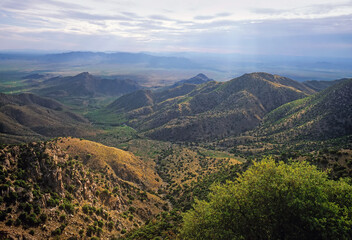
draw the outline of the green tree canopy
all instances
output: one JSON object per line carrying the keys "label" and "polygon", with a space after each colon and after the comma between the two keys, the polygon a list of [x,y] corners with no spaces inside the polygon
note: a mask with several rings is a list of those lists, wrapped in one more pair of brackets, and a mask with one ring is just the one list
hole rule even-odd
{"label": "green tree canopy", "polygon": [[272,158],[268,158],[254,164],[248,170],[237,178],[235,182],[229,182],[225,184],[212,186],[208,201],[197,201],[191,210],[183,215],[184,224],[181,233],[182,239],[305,239],[352,239],[352,186],[345,180],[336,181],[328,179],[327,173],[319,171],[316,167],[306,162],[294,162],[288,165],[282,162],[276,163]]}

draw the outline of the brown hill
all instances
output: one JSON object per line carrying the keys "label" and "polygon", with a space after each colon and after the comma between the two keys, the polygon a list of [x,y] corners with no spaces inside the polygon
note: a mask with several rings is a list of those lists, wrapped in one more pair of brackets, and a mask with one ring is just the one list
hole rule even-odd
{"label": "brown hill", "polygon": [[116,239],[122,236],[126,231],[139,226],[149,219],[162,211],[166,203],[159,197],[151,192],[162,184],[153,166],[142,161],[131,153],[83,140],[68,138],[63,138],[52,141],[14,146],[8,146],[0,149],[0,228],[1,238],[16,239],[76,239],[80,238],[89,239],[94,236],[104,239]]}
{"label": "brown hill", "polygon": [[0,93],[0,141],[3,143],[7,143],[23,141],[27,140],[40,139],[44,137],[71,136],[81,136],[91,134],[89,124],[87,120],[80,116],[71,112],[61,104],[53,100],[26,93],[17,95],[8,95]]}
{"label": "brown hill", "polygon": [[95,170],[108,169],[108,175],[113,173],[121,179],[137,184],[141,187],[156,190],[160,186],[160,182],[155,181],[157,177],[152,165],[148,167],[147,163],[138,158],[131,153],[116,148],[104,146],[104,145],[94,142],[75,138],[64,138],[56,144],[63,149],[66,149],[66,153],[70,155],[78,155],[85,165]]}
{"label": "brown hill", "polygon": [[129,108],[126,114],[123,101],[128,98],[129,106],[133,105],[133,99],[137,97],[131,95],[122,97],[118,99],[108,107],[108,111],[123,114],[128,119],[127,124],[145,132],[148,136],[156,139],[178,141],[191,141],[215,139],[237,134],[252,129],[258,125],[266,113],[288,102],[305,97],[315,92],[304,85],[290,79],[265,73],[254,73],[241,76],[225,83],[209,82],[199,85],[190,85],[186,84],[160,92],[149,93],[150,101],[144,102],[147,104],[137,104],[134,109]]}

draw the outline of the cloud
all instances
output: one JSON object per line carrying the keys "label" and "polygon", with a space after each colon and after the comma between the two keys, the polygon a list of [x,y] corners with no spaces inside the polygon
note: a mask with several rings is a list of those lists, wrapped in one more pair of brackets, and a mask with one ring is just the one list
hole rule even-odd
{"label": "cloud", "polygon": [[86,20],[122,20],[126,21],[128,20],[132,20],[132,18],[121,15],[113,15],[93,14],[87,13],[80,11],[72,11],[74,10],[69,11],[65,10],[66,11],[61,11],[60,14],[55,15],[58,17],[64,17],[73,19]]}
{"label": "cloud", "polygon": [[[351,53],[350,43],[352,32],[352,4],[342,0],[337,0],[334,4],[326,0],[298,0],[284,4],[278,0],[270,0],[258,3],[255,9],[249,2],[239,2],[224,0],[219,0],[215,3],[209,0],[204,0],[202,5],[191,3],[187,7],[180,4],[171,6],[169,0],[157,0],[145,2],[130,1],[88,0],[78,0],[73,3],[67,0],[28,0],[24,1],[4,0],[0,3],[0,24],[1,38],[1,49],[12,48],[17,44],[19,47],[56,49],[69,47],[73,50],[109,50],[113,51],[131,49],[138,51],[156,51],[185,50],[204,51],[266,53],[292,53],[301,48],[308,53],[317,54],[324,51],[323,46],[330,49],[334,46],[346,55]],[[42,46],[38,46],[37,42],[43,42]],[[309,45],[313,46],[310,51]]]}
{"label": "cloud", "polygon": [[176,21],[174,20],[162,15],[150,15],[148,18],[156,20],[171,21]]}
{"label": "cloud", "polygon": [[197,20],[214,20],[212,19],[227,17],[232,15],[232,13],[226,12],[220,12],[222,13],[218,13],[213,15],[203,16],[205,15],[201,16],[203,15],[196,16],[192,19]]}
{"label": "cloud", "polygon": [[41,1],[43,0],[34,0],[18,1],[4,0],[4,2],[0,5],[3,9],[14,10],[27,10],[33,8],[39,7],[43,8],[44,5],[48,6],[49,9],[53,7],[63,8],[68,9],[79,9],[81,10],[90,9],[84,5],[79,4],[70,2],[66,2],[51,0]]}

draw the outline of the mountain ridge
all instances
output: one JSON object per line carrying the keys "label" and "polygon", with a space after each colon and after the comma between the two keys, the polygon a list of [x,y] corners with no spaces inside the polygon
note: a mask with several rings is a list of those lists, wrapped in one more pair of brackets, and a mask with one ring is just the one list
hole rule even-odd
{"label": "mountain ridge", "polygon": [[52,97],[82,97],[113,96],[120,96],[124,94],[138,90],[138,89],[143,88],[135,82],[131,80],[111,79],[104,79],[92,75],[87,72],[83,72],[79,74],[71,77],[56,77],[46,80],[43,82],[46,86],[36,91],[41,95]]}
{"label": "mountain ridge", "polygon": [[[211,81],[198,85],[190,84],[185,84],[159,92],[151,93],[150,91],[149,96],[154,99],[144,106],[140,105],[126,113],[120,107],[124,104],[122,102],[128,95],[121,97],[107,107],[107,111],[115,112],[119,114],[124,114],[128,120],[126,123],[131,126],[145,132],[147,136],[160,140],[187,141],[215,138],[219,138],[233,134],[237,134],[251,129],[258,125],[266,113],[285,103],[301,98],[305,97],[315,92],[304,85],[290,79],[265,73],[254,73],[247,74],[223,83]],[[140,92],[138,93],[145,96],[146,92]],[[134,101],[132,96],[129,101]]]}
{"label": "mountain ridge", "polygon": [[[314,95],[282,106],[270,113],[265,117],[263,126],[259,131],[266,135],[276,134],[285,136],[286,139],[290,138],[305,137],[312,139],[333,138],[340,137],[352,134],[352,104],[350,100],[352,99],[352,79],[348,79],[338,82],[334,85]],[[272,131],[268,129],[274,129]]]}

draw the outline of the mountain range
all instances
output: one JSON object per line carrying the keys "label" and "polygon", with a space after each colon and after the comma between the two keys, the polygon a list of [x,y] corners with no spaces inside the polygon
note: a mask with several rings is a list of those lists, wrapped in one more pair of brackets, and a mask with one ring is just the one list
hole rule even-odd
{"label": "mountain range", "polygon": [[[324,170],[328,170],[330,178],[352,177],[352,79],[343,79],[329,82],[321,81],[298,82],[289,78],[262,72],[249,73],[224,82],[218,82],[202,74],[161,87],[148,87],[126,78],[101,77],[84,72],[74,76],[65,77],[31,72],[22,78],[26,85],[10,89],[17,92],[21,90],[26,92],[14,94],[0,94],[0,239],[177,239],[184,212],[190,209],[197,199],[207,201],[207,195],[214,184],[234,181],[266,154],[273,154],[272,158],[290,163],[305,160]],[[115,56],[84,53],[54,55],[49,61],[79,63],[81,58],[87,57],[87,61],[107,61]]]}
{"label": "mountain range", "polygon": [[99,64],[111,64],[134,65],[138,65],[150,68],[174,68],[189,69],[202,67],[200,65],[184,57],[162,56],[156,56],[144,53],[115,52],[114,53],[94,52],[64,52],[66,53],[43,54],[20,54],[0,53],[0,61],[30,61],[43,64],[63,64],[67,66],[74,65],[87,66]]}
{"label": "mountain range", "polygon": [[265,73],[253,73],[244,75],[226,82],[220,82],[208,81],[199,85],[188,83],[159,92],[154,92],[143,90],[122,96],[108,106],[107,111],[124,115],[128,119],[127,124],[144,132],[147,136],[161,140],[184,141],[194,141],[214,139],[238,134],[254,128],[259,125],[265,114],[284,104],[307,96],[316,92],[303,84],[287,78]]}

